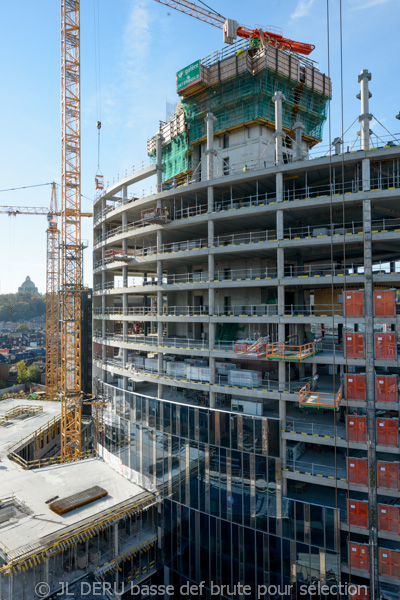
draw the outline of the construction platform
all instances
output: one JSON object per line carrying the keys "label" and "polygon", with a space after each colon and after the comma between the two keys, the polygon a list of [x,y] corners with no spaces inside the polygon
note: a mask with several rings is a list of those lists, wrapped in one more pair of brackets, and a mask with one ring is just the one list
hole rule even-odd
{"label": "construction platform", "polygon": [[[12,412],[16,415],[0,422],[0,598],[6,600],[29,600],[35,596],[35,587],[40,581],[47,593],[40,597],[48,597],[63,589],[63,584],[90,576],[98,583],[112,582],[116,588],[132,581],[139,583],[156,571],[156,512],[158,497],[126,479],[98,457],[66,464],[57,464],[26,470],[8,456],[10,447],[18,451],[19,442],[23,445],[26,439],[34,438],[35,432],[44,430],[47,421],[52,424],[60,412],[60,403],[33,401],[29,407],[27,401],[9,400],[0,403],[0,417]],[[58,501],[68,508],[62,516],[52,510]],[[91,488],[102,489],[103,497],[91,494]],[[86,496],[86,504],[82,506],[82,496]],[[25,412],[17,408],[23,404]]]}

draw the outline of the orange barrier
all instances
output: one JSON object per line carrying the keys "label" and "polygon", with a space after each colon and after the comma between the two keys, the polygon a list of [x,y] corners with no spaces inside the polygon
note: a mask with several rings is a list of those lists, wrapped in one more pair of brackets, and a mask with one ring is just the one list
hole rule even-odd
{"label": "orange barrier", "polygon": [[273,360],[301,361],[313,356],[316,352],[314,342],[309,343],[298,346],[286,345],[282,342],[273,342],[275,343],[268,344],[266,348],[266,359]]}
{"label": "orange barrier", "polygon": [[304,387],[299,390],[299,406],[305,406],[310,408],[338,410],[339,408],[343,393],[342,385],[336,395],[327,393],[311,391],[308,383]]}

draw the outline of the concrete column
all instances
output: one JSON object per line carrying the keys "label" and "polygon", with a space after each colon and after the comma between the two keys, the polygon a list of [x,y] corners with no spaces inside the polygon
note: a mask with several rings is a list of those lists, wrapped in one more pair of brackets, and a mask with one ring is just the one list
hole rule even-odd
{"label": "concrete column", "polygon": [[207,190],[208,208],[208,212],[211,213],[214,211],[214,189],[212,186],[208,186]]}
{"label": "concrete column", "polygon": [[[127,222],[128,216],[126,212],[123,212],[122,215],[122,231],[125,232],[126,232],[127,228]],[[124,187],[126,187],[125,185]]]}
{"label": "concrete column", "polygon": [[283,163],[282,144],[283,135],[282,124],[282,104],[286,99],[284,95],[281,91],[276,91],[273,96],[272,100],[275,104],[275,146],[276,154],[275,161],[277,165],[281,164]]}
{"label": "concrete column", "polygon": [[156,180],[157,192],[162,192],[162,174],[163,170],[162,161],[162,143],[163,139],[160,130],[156,135]]}
{"label": "concrete column", "polygon": [[277,173],[276,176],[276,200],[278,203],[283,201],[283,174],[281,173]]}
{"label": "concrete column", "polygon": [[126,204],[127,200],[127,191],[128,187],[127,185],[123,185],[122,188],[122,193],[121,195],[122,199],[122,203],[123,205]]}
{"label": "concrete column", "polygon": [[293,126],[293,128],[295,132],[295,147],[294,160],[296,161],[303,160],[302,143],[302,131],[303,131],[305,127],[303,123],[297,120]]}
{"label": "concrete column", "polygon": [[279,240],[283,240],[284,236],[284,227],[283,210],[279,209],[281,210],[277,210],[276,217],[276,221],[277,239]]}
{"label": "concrete column", "polygon": [[[127,314],[128,308],[128,294],[124,293],[122,295],[123,310],[124,314]],[[128,322],[125,318],[123,321],[123,337],[124,341],[127,341],[128,329]],[[124,365],[126,365],[128,361],[128,352],[127,348],[123,348],[122,351],[122,358]],[[123,274],[125,269],[127,270],[127,267],[123,267]],[[125,281],[125,273],[123,276]],[[127,389],[127,386],[126,388],[123,389]]]}
{"label": "concrete column", "polygon": [[360,84],[360,93],[359,97],[361,101],[361,113],[358,119],[361,125],[361,150],[369,150],[370,123],[372,116],[369,111],[369,99],[372,95],[369,91],[369,85],[368,83],[371,79],[371,73],[365,68],[358,77],[358,81]]}
{"label": "concrete column", "polygon": [[129,287],[128,286],[128,268],[127,266],[123,266],[122,270],[123,286],[125,288]]}
{"label": "concrete column", "polygon": [[343,141],[340,137],[337,137],[333,140],[332,144],[334,148],[335,152],[335,155],[337,155],[341,153],[341,152]]}
{"label": "concrete column", "polygon": [[205,118],[207,133],[207,143],[206,152],[207,160],[207,180],[212,180],[214,177],[214,156],[216,156],[216,152],[214,149],[214,123],[217,119],[212,113],[208,113]]}
{"label": "concrete column", "polygon": [[378,539],[377,472],[376,443],[376,421],[375,388],[374,343],[373,289],[372,250],[371,217],[371,200],[364,200],[363,205],[364,235],[364,287],[365,319],[366,363],[365,367],[366,375],[365,379],[366,387],[367,409],[367,443],[368,477],[369,550],[370,564],[370,600],[379,600],[379,566]]}

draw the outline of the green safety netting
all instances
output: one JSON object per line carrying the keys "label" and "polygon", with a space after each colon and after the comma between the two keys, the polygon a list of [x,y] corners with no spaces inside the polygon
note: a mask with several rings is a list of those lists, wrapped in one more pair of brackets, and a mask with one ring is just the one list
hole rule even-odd
{"label": "green safety netting", "polygon": [[[297,84],[269,69],[265,69],[262,73],[254,76],[249,73],[243,74],[182,100],[188,132],[179,135],[161,148],[164,168],[163,181],[168,180],[188,171],[191,166],[189,151],[191,144],[206,136],[206,126],[204,119],[208,112],[212,112],[217,119],[214,128],[215,133],[242,123],[260,119],[264,119],[273,123],[275,118],[275,109],[272,97],[276,90],[282,91],[286,97],[283,106],[283,125],[292,130],[295,121],[299,120],[305,125],[304,134],[318,140],[322,139],[322,131],[327,111],[328,97],[299,84]],[[150,157],[155,161],[155,152],[151,152]]]}
{"label": "green safety netting", "polygon": [[[184,132],[173,139],[162,147],[162,159],[164,168],[163,177],[164,181],[171,179],[182,173],[184,173],[190,169],[189,143],[187,133]],[[149,155],[153,162],[155,161],[155,152],[153,152]]]}
{"label": "green safety netting", "polygon": [[208,112],[212,112],[217,118],[214,128],[215,132],[237,125],[243,122],[262,119],[274,122],[274,104],[271,99],[276,90],[283,91],[286,99],[283,105],[283,125],[291,129],[298,118],[305,125],[304,133],[316,139],[322,139],[322,130],[326,115],[328,99],[317,92],[305,87],[296,86],[290,80],[278,75],[275,71],[266,70],[261,74],[255,76],[244,74],[186,99],[182,101],[189,130],[189,141],[192,143],[206,135],[206,126],[204,122],[204,118]]}

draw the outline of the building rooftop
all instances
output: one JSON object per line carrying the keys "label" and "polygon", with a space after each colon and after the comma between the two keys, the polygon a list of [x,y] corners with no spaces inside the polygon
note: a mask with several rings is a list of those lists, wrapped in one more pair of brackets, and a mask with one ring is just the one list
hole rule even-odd
{"label": "building rooftop", "polygon": [[[60,403],[19,400],[9,400],[0,403],[0,471],[1,483],[0,506],[0,554],[10,564],[35,556],[40,552],[64,544],[68,545],[79,535],[101,525],[107,520],[119,519],[122,512],[134,512],[138,506],[144,507],[154,504],[155,496],[127,480],[99,458],[94,458],[66,464],[56,464],[48,467],[32,470],[25,470],[7,457],[8,448],[35,431],[60,414]],[[60,500],[88,489],[94,486],[99,486],[108,492],[106,496],[60,516],[50,509],[50,500]],[[12,417],[11,411],[17,412],[20,406],[37,410],[36,415]],[[12,418],[1,421],[5,414]]]}

